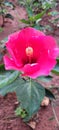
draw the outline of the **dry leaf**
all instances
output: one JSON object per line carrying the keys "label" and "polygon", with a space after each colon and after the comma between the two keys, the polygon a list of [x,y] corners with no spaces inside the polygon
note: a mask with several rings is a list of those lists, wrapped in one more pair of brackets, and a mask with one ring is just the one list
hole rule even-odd
{"label": "dry leaf", "polygon": [[27,124],[34,130],[36,127],[36,122],[35,121],[31,121]]}
{"label": "dry leaf", "polygon": [[50,101],[48,97],[44,97],[43,102],[42,100],[41,106],[48,106]]}

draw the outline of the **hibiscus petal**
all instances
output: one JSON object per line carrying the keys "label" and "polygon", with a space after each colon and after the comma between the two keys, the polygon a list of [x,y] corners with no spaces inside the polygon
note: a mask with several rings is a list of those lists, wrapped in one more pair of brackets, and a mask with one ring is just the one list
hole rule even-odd
{"label": "hibiscus petal", "polygon": [[20,32],[17,32],[9,36],[8,42],[6,44],[7,49],[12,56],[16,63],[18,63],[22,60],[23,56],[25,59],[26,57],[25,51],[26,47],[30,46],[30,40],[29,42],[30,38],[34,37],[38,37],[39,36],[44,35],[44,33],[33,28],[29,27],[24,29]]}
{"label": "hibiscus petal", "polygon": [[[7,69],[12,69],[20,70],[25,73],[23,74],[26,75],[32,78],[36,78],[37,76],[48,75],[49,73],[55,65],[56,64],[56,60],[55,60],[57,56],[59,53],[59,48],[57,46],[55,39],[53,37],[44,35],[45,34],[40,31],[36,31],[38,30],[29,27],[24,29],[20,32],[16,32],[16,33],[11,35],[9,38],[8,42],[6,44],[7,50],[9,51],[10,55],[12,58],[10,58],[7,56],[4,57],[5,67]],[[33,53],[32,57],[28,57],[26,54],[26,48],[29,48],[27,47],[31,47],[33,51]]]}
{"label": "hibiscus petal", "polygon": [[29,41],[30,45],[33,49],[33,57],[38,59],[39,58],[44,56],[45,55],[49,55],[49,57],[51,57],[56,58],[59,52],[59,48],[57,48],[57,46],[56,42],[54,38],[50,36],[40,36],[38,37],[32,37]]}
{"label": "hibiscus petal", "polygon": [[22,71],[24,72],[24,76],[28,76],[34,79],[35,78],[37,78],[39,76],[48,75],[52,69],[55,65],[56,64],[56,60],[50,59],[49,61],[42,65],[41,63],[41,65],[38,63],[33,65],[29,64],[25,65],[23,69],[22,67]]}
{"label": "hibiscus petal", "polygon": [[12,58],[10,58],[6,55],[5,54],[4,59],[5,69],[8,70],[12,70],[10,69],[16,70],[20,70],[20,68],[22,65],[23,64],[19,64],[19,67],[16,65]]}
{"label": "hibiscus petal", "polygon": [[46,36],[42,38],[44,39],[41,40],[41,43],[43,43],[43,45],[46,50],[48,50],[48,53],[51,58],[56,58],[59,53],[59,48],[57,46],[56,42],[54,38],[50,36]]}
{"label": "hibiscus petal", "polygon": [[55,58],[56,60],[56,58],[59,54],[59,47],[58,49],[57,47],[53,49],[53,51],[50,56]]}
{"label": "hibiscus petal", "polygon": [[43,36],[41,35],[45,36],[46,35],[42,32],[33,28],[29,27],[24,29],[20,32],[21,37],[24,37],[28,42],[28,39],[32,38],[30,37],[34,37]]}

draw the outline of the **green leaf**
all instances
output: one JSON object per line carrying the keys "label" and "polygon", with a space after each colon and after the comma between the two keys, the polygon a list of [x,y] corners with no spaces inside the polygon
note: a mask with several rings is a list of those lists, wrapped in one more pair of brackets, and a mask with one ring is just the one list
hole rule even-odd
{"label": "green leaf", "polygon": [[16,78],[18,79],[14,80],[14,82],[13,82],[8,85],[7,85],[2,89],[0,89],[0,94],[3,94],[4,95],[9,92],[15,91],[17,96],[20,103],[20,106],[21,108],[26,110],[27,114],[26,118],[23,120],[28,121],[32,116],[32,115],[36,113],[38,111],[36,110],[40,110],[39,109],[41,102],[43,99],[45,95],[45,90],[42,85],[32,80],[31,82],[28,80],[26,81],[20,78]]}
{"label": "green leaf", "polygon": [[30,21],[34,21],[33,22],[41,18],[43,18],[41,17],[45,14],[46,10],[45,10],[40,13],[30,17],[30,19],[29,17]]}
{"label": "green leaf", "polygon": [[21,107],[18,107],[15,112],[16,112],[17,117],[18,116],[21,115],[22,109]]}
{"label": "green leaf", "polygon": [[50,82],[52,80],[52,76],[48,75],[49,76],[43,76],[36,78],[44,82]]}
{"label": "green leaf", "polygon": [[53,93],[49,90],[45,88],[45,96],[51,99],[55,99],[55,97]]}
{"label": "green leaf", "polygon": [[4,64],[0,64],[0,75],[2,71],[3,73],[5,71]]}
{"label": "green leaf", "polygon": [[59,12],[55,10],[55,11],[50,12],[47,14],[54,16],[58,15],[59,13]]}
{"label": "green leaf", "polygon": [[11,92],[15,91],[16,87],[18,83],[18,80],[15,80],[15,81],[5,86],[0,88],[0,94],[4,96],[9,92]]}
{"label": "green leaf", "polygon": [[3,15],[7,12],[6,9],[1,9],[0,12],[1,15]]}
{"label": "green leaf", "polygon": [[56,59],[59,64],[59,58]]}
{"label": "green leaf", "polygon": [[33,16],[33,12],[31,7],[29,6],[28,5],[26,9],[29,17]]}
{"label": "green leaf", "polygon": [[11,83],[19,76],[19,72],[17,71],[12,71],[14,72],[10,71],[5,71],[3,64],[1,65],[0,66],[0,88],[2,88],[10,84]]}
{"label": "green leaf", "polygon": [[0,32],[3,32],[3,28],[1,26],[0,28]]}
{"label": "green leaf", "polygon": [[58,63],[52,71],[54,73],[58,75],[59,75],[59,65]]}
{"label": "green leaf", "polygon": [[30,21],[25,19],[21,19],[20,21],[26,24],[30,24]]}
{"label": "green leaf", "polygon": [[5,6],[10,7],[14,9],[15,7],[15,5],[11,2],[5,1],[4,4]]}
{"label": "green leaf", "polygon": [[52,71],[54,73],[58,75],[59,75],[59,58],[57,59],[55,60],[57,60],[57,64],[56,65]]}
{"label": "green leaf", "polygon": [[21,80],[20,81],[20,85],[21,86],[17,87],[16,92],[18,98],[21,103],[21,107],[25,109],[27,111],[28,115],[26,118],[26,120],[29,120],[34,113],[36,113],[40,106],[41,102],[43,99],[45,95],[45,90],[42,85],[32,80],[30,84],[30,81],[26,81],[28,82]]}
{"label": "green leaf", "polygon": [[0,41],[0,46],[3,50],[5,48],[5,44],[8,40],[7,36],[5,39],[4,37],[4,39]]}
{"label": "green leaf", "polygon": [[16,116],[22,116],[20,117],[25,118],[27,114],[25,110],[24,110],[20,107],[18,107],[15,112]]}
{"label": "green leaf", "polygon": [[43,31],[45,28],[44,26],[40,25],[38,25],[34,24],[33,26],[35,29]]}

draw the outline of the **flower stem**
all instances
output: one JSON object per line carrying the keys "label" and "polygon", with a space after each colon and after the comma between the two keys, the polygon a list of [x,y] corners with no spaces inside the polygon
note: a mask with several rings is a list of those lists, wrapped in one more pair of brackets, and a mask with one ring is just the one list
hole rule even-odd
{"label": "flower stem", "polygon": [[30,87],[31,85],[31,77],[30,79]]}

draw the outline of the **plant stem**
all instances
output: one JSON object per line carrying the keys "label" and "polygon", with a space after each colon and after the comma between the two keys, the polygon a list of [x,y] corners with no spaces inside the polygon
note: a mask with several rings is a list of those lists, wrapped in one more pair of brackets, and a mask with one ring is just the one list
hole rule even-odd
{"label": "plant stem", "polygon": [[31,85],[31,77],[30,79],[30,87]]}
{"label": "plant stem", "polygon": [[4,27],[4,15],[2,15],[2,27]]}

